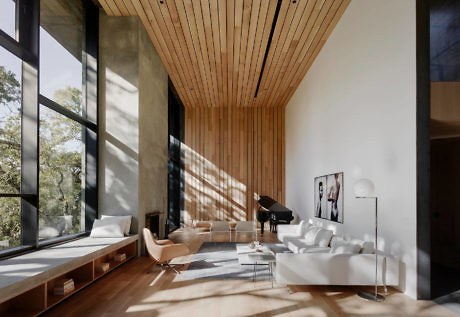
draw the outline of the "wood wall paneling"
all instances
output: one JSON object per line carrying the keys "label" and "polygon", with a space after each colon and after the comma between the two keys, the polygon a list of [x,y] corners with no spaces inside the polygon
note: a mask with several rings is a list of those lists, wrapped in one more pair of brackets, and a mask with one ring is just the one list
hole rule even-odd
{"label": "wood wall paneling", "polygon": [[257,208],[256,198],[260,195],[269,195],[284,204],[284,190],[283,175],[284,165],[283,124],[282,124],[284,109],[278,108],[248,107],[211,107],[209,108],[186,108],[185,169],[185,220],[188,225],[193,220],[252,220]]}

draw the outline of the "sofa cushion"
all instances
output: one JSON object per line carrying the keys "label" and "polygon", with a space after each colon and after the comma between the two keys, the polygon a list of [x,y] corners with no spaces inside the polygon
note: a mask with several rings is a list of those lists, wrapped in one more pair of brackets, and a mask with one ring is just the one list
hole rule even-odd
{"label": "sofa cushion", "polygon": [[360,245],[360,249],[359,253],[366,254],[373,254],[374,252],[374,243],[369,241],[365,241],[358,239],[353,239],[349,241],[354,244],[358,244]]}
{"label": "sofa cushion", "polygon": [[373,254],[375,251],[374,247],[374,243],[370,241],[364,241],[362,246],[361,253],[364,254]]}
{"label": "sofa cushion", "polygon": [[299,236],[295,233],[291,233],[287,232],[288,233],[282,233],[278,232],[277,235],[278,240],[282,242],[283,244],[287,245],[288,241],[297,239],[301,239],[302,237],[303,236]]}
{"label": "sofa cushion", "polygon": [[318,233],[323,228],[315,226],[310,226],[307,230],[304,236],[304,239],[308,245],[315,245],[315,240]]}
{"label": "sofa cushion", "polygon": [[317,234],[315,238],[315,242],[314,244],[319,246],[322,247],[328,247],[330,242],[333,235],[333,232],[330,230],[325,229],[321,229]]}
{"label": "sofa cushion", "polygon": [[311,225],[311,224],[304,220],[301,220],[299,224],[296,229],[297,229],[296,232],[297,236],[302,237],[304,236],[307,230]]}
{"label": "sofa cushion", "polygon": [[362,247],[358,244],[352,243],[351,241],[347,241],[338,239],[335,239],[331,245],[331,248],[330,253],[341,254],[358,254],[361,248]]}
{"label": "sofa cushion", "polygon": [[294,253],[300,253],[300,250],[309,246],[305,239],[291,239],[287,241],[287,245],[290,251],[291,251]]}
{"label": "sofa cushion", "polygon": [[304,248],[300,248],[299,251],[299,253],[329,253],[331,249],[332,248],[327,247],[313,246],[305,246]]}

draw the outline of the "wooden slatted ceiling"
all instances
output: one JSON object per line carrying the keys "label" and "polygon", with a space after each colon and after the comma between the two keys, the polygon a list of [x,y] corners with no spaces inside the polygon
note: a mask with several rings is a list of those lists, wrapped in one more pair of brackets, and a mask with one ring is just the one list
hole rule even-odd
{"label": "wooden slatted ceiling", "polygon": [[[121,16],[138,15],[143,23],[170,76],[179,96],[186,107],[240,106],[265,107],[282,107],[286,105],[310,67],[351,0],[281,0],[271,42],[269,39],[278,4],[278,0],[98,0],[108,15]],[[270,43],[263,71],[262,67],[268,44]],[[260,86],[255,99],[256,88],[261,74]]]}

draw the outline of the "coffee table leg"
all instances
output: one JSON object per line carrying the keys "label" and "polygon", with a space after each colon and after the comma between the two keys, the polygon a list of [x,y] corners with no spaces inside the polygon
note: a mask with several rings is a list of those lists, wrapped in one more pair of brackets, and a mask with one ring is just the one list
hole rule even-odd
{"label": "coffee table leg", "polygon": [[272,287],[273,289],[273,265],[272,267],[273,263],[271,260],[269,263],[269,268],[270,276]]}

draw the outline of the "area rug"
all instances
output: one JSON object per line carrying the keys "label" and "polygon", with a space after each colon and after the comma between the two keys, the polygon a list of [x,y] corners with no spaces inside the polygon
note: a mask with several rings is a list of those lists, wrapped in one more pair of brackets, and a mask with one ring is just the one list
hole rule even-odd
{"label": "area rug", "polygon": [[[191,263],[186,271],[181,274],[182,278],[187,280],[194,279],[204,279],[208,278],[219,279],[253,279],[254,265],[243,265],[239,264],[236,248],[237,243],[227,242],[205,242],[193,257]],[[270,279],[268,265],[256,265],[257,273],[256,280],[266,280]],[[282,244],[273,243],[264,243],[266,246],[279,252],[289,252]]]}

